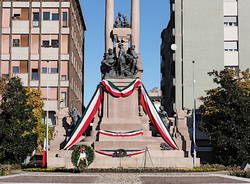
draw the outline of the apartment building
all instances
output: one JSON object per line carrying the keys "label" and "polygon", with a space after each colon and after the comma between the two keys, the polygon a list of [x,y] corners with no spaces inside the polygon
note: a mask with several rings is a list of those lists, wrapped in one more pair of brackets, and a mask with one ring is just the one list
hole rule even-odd
{"label": "apartment building", "polygon": [[[197,98],[206,94],[204,90],[213,88],[214,86],[212,79],[207,73],[214,70],[221,70],[224,68],[239,69],[244,70],[250,67],[250,33],[250,23],[249,25],[250,16],[249,12],[250,6],[250,1],[244,0],[170,0],[170,20],[166,29],[162,31],[161,58],[161,71],[162,77],[161,84],[161,88],[163,96],[163,104],[170,115],[182,109],[192,109],[194,105],[193,94],[196,100],[196,107],[198,108],[201,102]],[[192,84],[195,79],[195,85]]]}
{"label": "apartment building", "polygon": [[4,0],[0,0],[0,75],[8,77],[17,76],[21,78],[24,86],[35,88],[41,90],[44,101],[44,110],[49,112],[49,124],[52,126],[56,124],[56,117],[63,110],[70,111],[74,106],[77,110],[80,116],[82,112],[83,99],[84,43],[84,33],[86,29],[83,16],[81,9],[79,0]]}

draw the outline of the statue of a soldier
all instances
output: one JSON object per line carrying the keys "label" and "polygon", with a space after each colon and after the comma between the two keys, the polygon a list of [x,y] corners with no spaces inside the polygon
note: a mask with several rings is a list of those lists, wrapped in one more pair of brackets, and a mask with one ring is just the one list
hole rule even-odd
{"label": "statue of a soldier", "polygon": [[166,127],[169,129],[170,127],[168,126],[170,126],[168,118],[168,115],[166,111],[165,111],[163,106],[160,106],[159,109],[159,114],[161,118],[162,119],[165,126]]}
{"label": "statue of a soldier", "polygon": [[124,48],[122,43],[119,43],[118,46],[119,49],[118,58],[119,72],[121,77],[125,77],[126,63],[126,52]]}
{"label": "statue of a soldier", "polygon": [[109,48],[107,53],[104,54],[104,57],[101,63],[101,71],[103,75],[103,79],[104,77],[108,77],[112,78],[115,77],[116,73],[115,68],[115,63],[113,49]]}
{"label": "statue of a soldier", "polygon": [[133,45],[128,49],[127,54],[127,56],[128,62],[130,66],[130,71],[134,76],[137,72],[137,65],[138,55],[135,50],[135,45]]}
{"label": "statue of a soldier", "polygon": [[70,113],[70,115],[72,119],[73,125],[76,125],[76,123],[78,119],[78,115],[77,110],[75,107],[73,107]]}

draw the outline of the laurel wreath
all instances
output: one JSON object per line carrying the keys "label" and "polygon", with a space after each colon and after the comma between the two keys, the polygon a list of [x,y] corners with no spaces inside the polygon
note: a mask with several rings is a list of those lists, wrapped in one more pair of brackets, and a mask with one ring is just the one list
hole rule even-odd
{"label": "laurel wreath", "polygon": [[85,148],[85,151],[88,162],[88,166],[89,165],[93,162],[94,158],[94,152],[92,148],[92,147],[84,145],[80,145],[82,146],[75,146],[71,156],[71,160],[75,168],[77,168],[82,169],[87,167],[87,166],[86,162],[80,162],[79,166],[78,168],[77,164],[80,154],[80,150],[81,148]]}

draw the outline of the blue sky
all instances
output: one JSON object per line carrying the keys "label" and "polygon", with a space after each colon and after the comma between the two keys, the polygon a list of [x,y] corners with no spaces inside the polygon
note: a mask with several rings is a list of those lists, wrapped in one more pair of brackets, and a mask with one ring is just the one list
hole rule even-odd
{"label": "blue sky", "polygon": [[[142,57],[142,62],[144,66],[143,78],[142,80],[148,91],[149,90],[155,87],[160,87],[160,50],[161,38],[160,40],[161,31],[167,26],[169,18],[169,0],[158,0],[154,1],[146,0],[141,0],[141,5],[140,9],[141,13],[141,30],[140,49],[140,53]],[[100,69],[99,71],[100,65],[104,51],[104,31],[105,9],[105,0],[80,0],[84,16],[87,29],[85,37],[85,79],[84,83],[85,89],[85,105],[87,105],[93,94],[95,90],[97,85],[101,81]],[[130,0],[115,0],[115,17],[119,11],[124,14],[126,14],[129,18],[130,12]]]}

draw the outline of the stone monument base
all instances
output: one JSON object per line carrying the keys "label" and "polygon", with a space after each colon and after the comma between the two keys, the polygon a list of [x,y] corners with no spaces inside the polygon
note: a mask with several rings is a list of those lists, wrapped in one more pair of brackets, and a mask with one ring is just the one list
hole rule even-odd
{"label": "stone monument base", "polygon": [[[96,115],[92,124],[92,128],[91,135],[86,137],[82,136],[75,145],[91,145],[97,151],[111,151],[122,149],[127,151],[132,150],[146,150],[145,152],[137,155],[122,157],[114,157],[101,154],[96,152],[94,161],[88,168],[141,168],[145,167],[170,168],[193,168],[193,159],[190,154],[191,148],[191,142],[188,131],[185,111],[178,112],[174,121],[174,125],[170,127],[170,134],[174,135],[174,139],[180,150],[161,150],[160,144],[165,142],[162,138],[153,136],[149,123],[149,119],[142,109],[139,103],[139,89],[135,89],[133,93],[129,96],[124,98],[115,98],[105,91],[104,96],[103,105],[100,106],[99,111]],[[56,135],[51,143],[51,148],[48,154],[48,167],[58,167],[73,168],[71,161],[71,157],[72,151],[60,150],[59,144],[65,139],[65,135],[63,132],[63,124],[59,123],[56,127]],[[143,135],[130,136],[126,137],[120,137],[105,135],[98,133],[99,130],[115,132],[127,132],[141,130],[143,131]],[[121,89],[129,85],[134,79],[110,79],[111,82]],[[66,112],[58,115],[58,119],[61,120],[66,116]],[[195,162],[196,166],[200,166],[200,160],[198,157]]]}
{"label": "stone monument base", "polygon": [[[193,160],[191,157],[187,158],[184,157],[184,152],[182,151],[177,151],[157,150],[147,150],[149,151],[140,155],[134,155],[136,156],[118,158],[97,154],[95,154],[95,158],[93,163],[88,167],[91,168],[143,168],[145,167],[150,168],[154,167],[159,168],[193,168]],[[200,166],[200,160],[198,157],[196,160],[196,167]]]}

